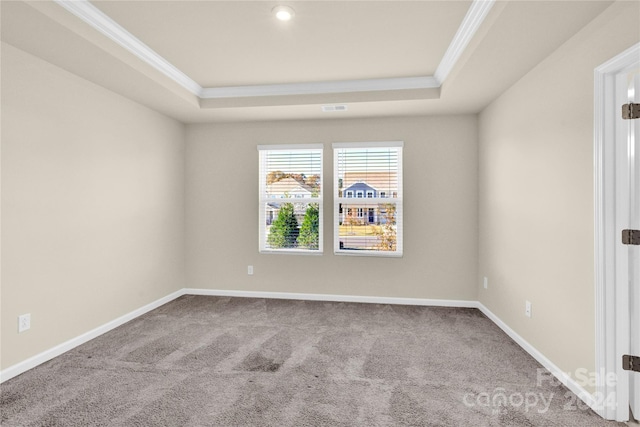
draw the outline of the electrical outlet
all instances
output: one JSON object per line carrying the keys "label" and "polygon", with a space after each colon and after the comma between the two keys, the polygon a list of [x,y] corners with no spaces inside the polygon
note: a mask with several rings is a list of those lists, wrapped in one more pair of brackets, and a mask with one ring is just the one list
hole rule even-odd
{"label": "electrical outlet", "polygon": [[18,332],[21,333],[29,329],[30,329],[30,314],[24,314],[19,316],[18,317]]}
{"label": "electrical outlet", "polygon": [[486,277],[484,277],[483,283],[484,289],[487,289],[488,287],[488,278]]}
{"label": "electrical outlet", "polygon": [[525,315],[528,317],[532,317],[532,305],[530,301],[526,301],[525,306]]}
{"label": "electrical outlet", "polygon": [[249,265],[247,269],[247,274],[249,275],[253,275],[254,273],[253,266],[251,265]]}

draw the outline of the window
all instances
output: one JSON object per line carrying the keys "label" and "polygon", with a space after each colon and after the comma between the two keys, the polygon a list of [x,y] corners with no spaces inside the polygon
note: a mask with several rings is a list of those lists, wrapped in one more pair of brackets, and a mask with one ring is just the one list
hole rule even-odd
{"label": "window", "polygon": [[322,144],[312,145],[258,145],[259,156],[259,252],[282,253],[322,253],[323,242],[322,163]]}
{"label": "window", "polygon": [[[402,142],[386,142],[382,143],[333,143],[334,155],[334,194],[336,198],[334,205],[334,250],[335,254],[390,256],[402,256],[403,230],[402,214],[403,210],[402,173]],[[350,190],[345,191],[345,197],[341,196],[343,190],[353,186],[365,189],[356,191],[355,201],[349,194]]]}
{"label": "window", "polygon": [[346,190],[346,197],[351,198],[353,197],[353,192],[352,190],[348,190],[347,192]]}

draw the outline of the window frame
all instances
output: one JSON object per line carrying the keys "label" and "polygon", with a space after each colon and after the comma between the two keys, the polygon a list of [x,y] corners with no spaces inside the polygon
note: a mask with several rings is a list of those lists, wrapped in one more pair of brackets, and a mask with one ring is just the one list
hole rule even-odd
{"label": "window frame", "polygon": [[[258,200],[259,254],[265,254],[313,255],[323,255],[324,247],[324,217],[323,213],[324,207],[323,199],[324,187],[324,146],[321,144],[286,144],[258,145],[257,149],[259,153],[259,167],[258,174],[259,188]],[[296,195],[283,198],[278,198],[273,195],[267,195],[266,186],[266,162],[262,155],[272,151],[314,151],[319,152],[320,166],[319,178],[320,186],[318,197],[300,197]],[[313,203],[318,205],[318,249],[294,248],[271,248],[267,247],[266,219],[266,208],[267,204],[276,202],[280,203],[292,203],[309,204]]]}
{"label": "window frame", "polygon": [[[333,182],[334,248],[334,255],[355,256],[403,257],[403,231],[404,227],[403,216],[403,149],[404,145],[403,141],[381,141],[377,142],[341,142],[332,144],[333,154]],[[340,178],[339,152],[343,149],[379,149],[381,148],[392,148],[398,150],[397,163],[397,191],[392,190],[380,192],[374,197],[366,197],[359,201],[357,198],[346,197],[346,193],[341,196],[338,186]],[[380,205],[387,204],[394,204],[396,209],[396,251],[373,250],[363,249],[364,250],[345,249],[341,248],[340,239],[340,220],[341,216],[347,217],[350,209],[358,209],[357,203],[363,203],[362,208],[371,208],[380,209]],[[348,213],[341,215],[340,210],[341,205],[343,212]],[[368,222],[368,210],[365,218]]]}

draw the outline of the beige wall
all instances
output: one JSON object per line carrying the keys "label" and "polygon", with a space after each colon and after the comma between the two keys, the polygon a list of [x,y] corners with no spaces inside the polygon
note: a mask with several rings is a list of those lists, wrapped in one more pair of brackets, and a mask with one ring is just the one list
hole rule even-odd
{"label": "beige wall", "polygon": [[[374,296],[476,300],[477,236],[477,131],[475,116],[360,120],[340,120],[208,125],[188,125],[187,133],[187,284],[195,288]],[[333,256],[332,142],[404,140],[404,257],[398,258]],[[324,143],[325,202],[324,233],[325,250],[322,256],[258,254],[258,144]],[[247,265],[254,265],[255,275],[247,276]]]}
{"label": "beige wall", "polygon": [[[592,372],[595,366],[593,169],[593,69],[640,40],[640,2],[621,2],[614,5],[534,69],[481,113],[479,123],[480,238],[478,292],[480,301],[564,371],[574,374],[577,369],[585,368]],[[524,316],[525,299],[532,302],[532,319]],[[483,276],[490,278],[488,290],[483,289],[480,281]]]}
{"label": "beige wall", "polygon": [[[638,32],[618,30],[639,27],[639,2],[618,2],[477,116],[470,115],[374,119],[189,125],[185,126],[7,45],[2,44],[2,319],[2,370],[183,287],[259,291],[470,300],[478,299],[564,371],[594,367],[592,98],[594,67],[638,41]],[[331,142],[404,140],[405,223],[404,258],[333,256]],[[258,253],[258,144],[319,143],[325,145],[325,253],[321,256],[267,255]],[[17,335],[17,315],[32,313],[32,330]],[[533,318],[524,317],[524,300],[533,302]],[[489,277],[489,290],[482,289],[481,277]],[[254,265],[255,275],[247,276],[246,265]]]}
{"label": "beige wall", "polygon": [[[184,125],[2,43],[2,293],[1,365],[3,369],[143,306],[184,286]],[[31,330],[17,334],[17,315],[31,312]]]}

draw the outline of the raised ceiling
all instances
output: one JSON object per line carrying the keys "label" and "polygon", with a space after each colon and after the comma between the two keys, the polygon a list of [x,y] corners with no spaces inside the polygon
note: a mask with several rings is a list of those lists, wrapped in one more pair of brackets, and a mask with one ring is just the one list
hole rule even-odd
{"label": "raised ceiling", "polygon": [[265,1],[210,1],[190,2],[176,1],[142,2],[98,1],[94,5],[203,87],[216,87],[424,76],[433,75],[470,6],[471,1],[427,2],[395,2],[323,1],[287,2],[296,12],[293,21],[285,22],[275,20],[270,10],[278,3]]}
{"label": "raised ceiling", "polygon": [[[465,113],[476,113],[607,8],[611,1],[372,1],[301,1],[284,3],[276,1],[116,1],[73,2],[47,1],[2,1],[2,40],[118,93],[185,122],[298,119]],[[270,11],[278,4],[288,4],[296,10],[295,20],[287,22],[276,21]],[[347,104],[347,112],[322,113],[321,104]]]}

